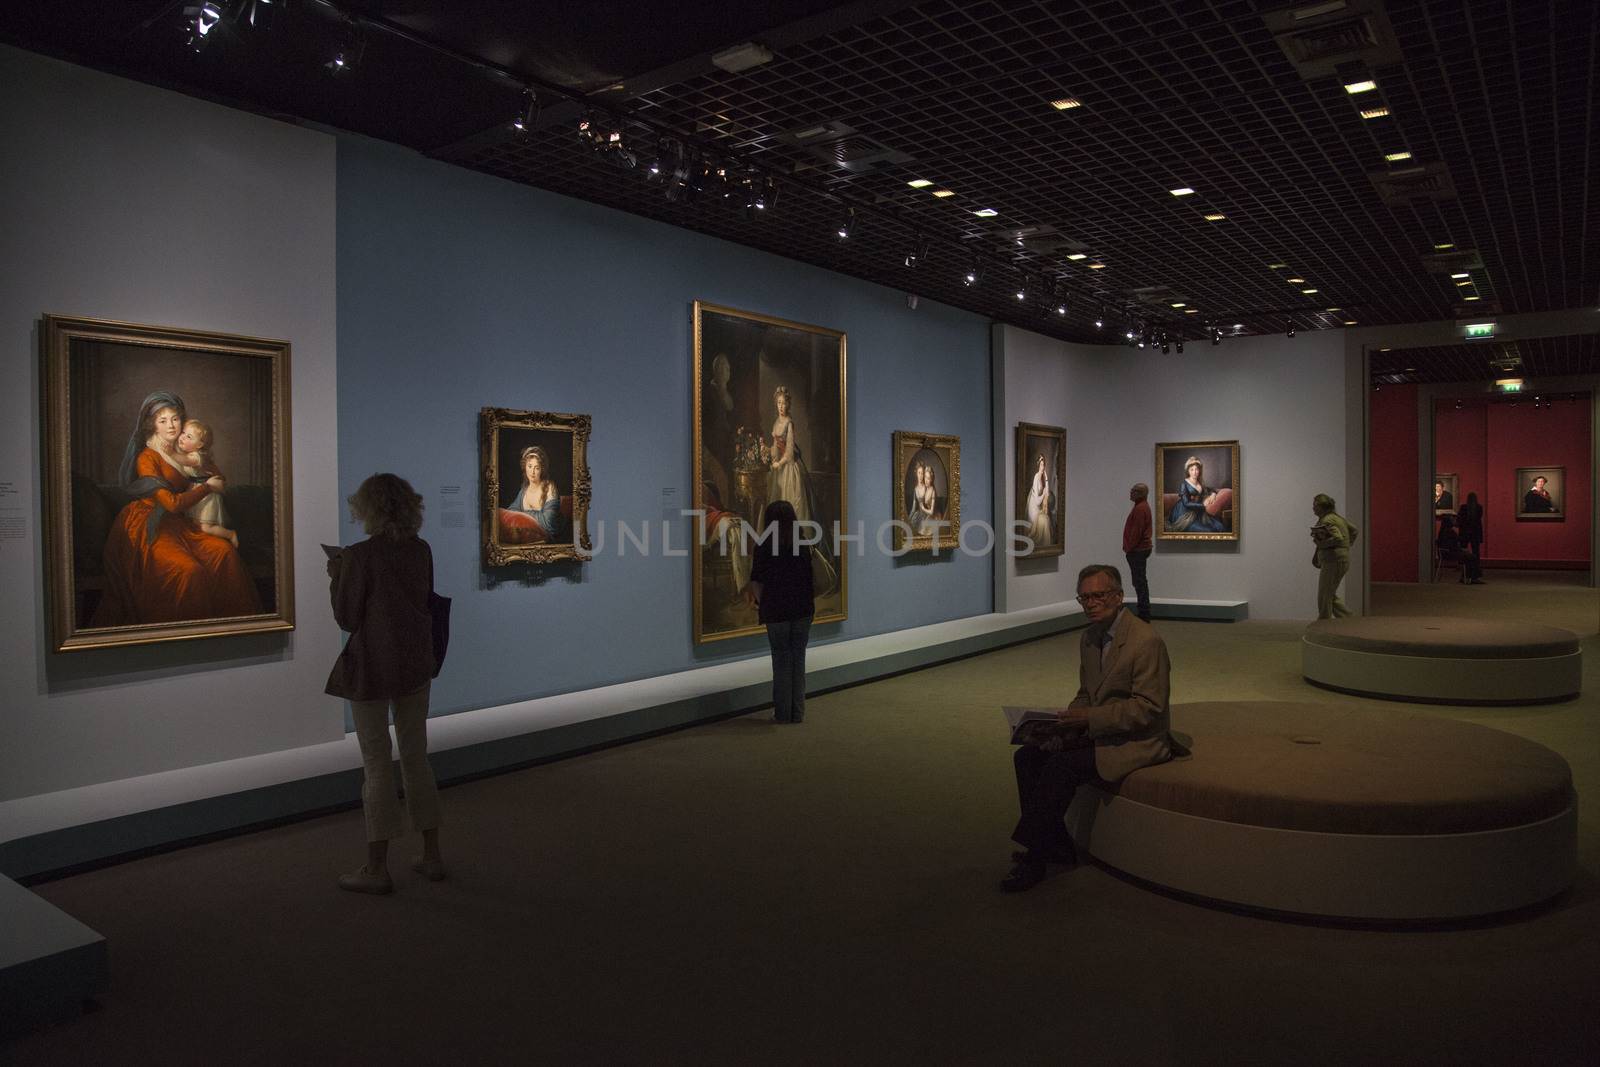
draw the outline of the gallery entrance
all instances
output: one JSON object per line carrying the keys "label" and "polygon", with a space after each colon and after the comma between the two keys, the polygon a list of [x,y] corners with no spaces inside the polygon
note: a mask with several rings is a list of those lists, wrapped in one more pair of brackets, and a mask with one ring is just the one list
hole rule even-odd
{"label": "gallery entrance", "polygon": [[1600,628],[1600,596],[1594,589],[1595,371],[1600,368],[1600,338],[1586,336],[1372,350],[1368,424],[1370,575],[1369,614],[1433,615],[1537,622],[1591,634]]}

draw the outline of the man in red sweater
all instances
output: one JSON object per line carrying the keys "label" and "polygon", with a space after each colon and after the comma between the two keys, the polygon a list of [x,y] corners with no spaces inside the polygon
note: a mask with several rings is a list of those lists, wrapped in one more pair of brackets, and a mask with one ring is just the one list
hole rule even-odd
{"label": "man in red sweater", "polygon": [[1131,579],[1137,599],[1136,615],[1143,621],[1149,622],[1151,618],[1150,601],[1146,565],[1152,550],[1153,523],[1151,510],[1147,500],[1149,490],[1146,484],[1138,483],[1131,488],[1129,497],[1133,504],[1125,523],[1123,535],[1123,548],[1130,570]]}

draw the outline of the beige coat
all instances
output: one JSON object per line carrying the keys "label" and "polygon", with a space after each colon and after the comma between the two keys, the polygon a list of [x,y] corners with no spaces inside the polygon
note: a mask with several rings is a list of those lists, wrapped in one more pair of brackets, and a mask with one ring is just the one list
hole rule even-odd
{"label": "beige coat", "polygon": [[1166,647],[1153,628],[1124,608],[1102,666],[1100,645],[1103,629],[1094,625],[1084,632],[1080,646],[1080,687],[1069,708],[1082,714],[1088,721],[1088,736],[1093,739],[1097,773],[1107,782],[1115,782],[1136,769],[1170,760],[1170,665]]}

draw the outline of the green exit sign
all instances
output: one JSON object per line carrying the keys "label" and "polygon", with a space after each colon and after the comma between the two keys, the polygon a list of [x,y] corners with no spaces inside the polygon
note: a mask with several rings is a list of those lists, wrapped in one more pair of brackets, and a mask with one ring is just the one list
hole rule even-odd
{"label": "green exit sign", "polygon": [[1495,323],[1470,323],[1464,325],[1464,336],[1468,339],[1478,339],[1493,338],[1495,330]]}
{"label": "green exit sign", "polygon": [[1498,379],[1495,384],[1501,393],[1519,393],[1523,390],[1524,380],[1519,378]]}

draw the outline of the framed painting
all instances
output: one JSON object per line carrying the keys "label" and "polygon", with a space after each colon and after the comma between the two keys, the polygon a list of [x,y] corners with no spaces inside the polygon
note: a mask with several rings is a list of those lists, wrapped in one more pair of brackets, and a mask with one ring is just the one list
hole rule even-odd
{"label": "framed painting", "polygon": [[1515,473],[1516,480],[1514,489],[1516,504],[1515,519],[1519,521],[1564,521],[1566,509],[1564,466],[1518,467]]}
{"label": "framed painting", "polygon": [[1241,520],[1240,475],[1240,447],[1237,441],[1158,443],[1155,447],[1155,481],[1161,495],[1156,521],[1157,539],[1238,541]]}
{"label": "framed painting", "polygon": [[481,438],[480,457],[483,472],[481,537],[485,565],[493,567],[521,563],[547,563],[565,560],[587,561],[592,545],[587,524],[592,489],[586,454],[591,430],[591,416],[487,407],[480,411]]}
{"label": "framed painting", "polygon": [[960,526],[960,442],[958,436],[895,431],[892,436],[894,463],[894,545],[896,550],[949,550],[956,547]]}
{"label": "framed painting", "polygon": [[1033,543],[1033,549],[1017,558],[1031,558],[1061,555],[1064,551],[1064,508],[1065,430],[1061,427],[1019,422],[1015,432],[1015,472],[1012,530],[1024,531]]}
{"label": "framed painting", "polygon": [[1459,477],[1455,474],[1436,473],[1432,491],[1432,506],[1435,516],[1456,513],[1459,490]]}
{"label": "framed painting", "polygon": [[286,630],[294,627],[288,342],[69,316],[43,316],[45,538],[53,647],[57,652]]}
{"label": "framed painting", "polygon": [[810,548],[817,624],[847,618],[847,561],[834,534],[847,530],[846,337],[842,332],[695,301],[693,308],[693,505],[697,512],[697,549],[692,552],[693,634],[696,644],[761,632],[757,612],[739,596],[748,579],[755,534],[768,503],[786,499],[819,542]]}

